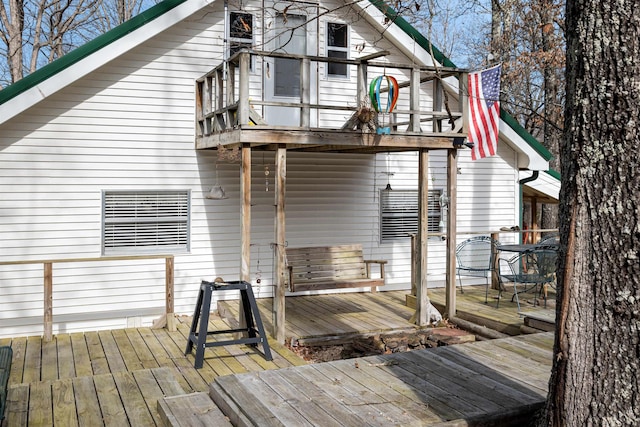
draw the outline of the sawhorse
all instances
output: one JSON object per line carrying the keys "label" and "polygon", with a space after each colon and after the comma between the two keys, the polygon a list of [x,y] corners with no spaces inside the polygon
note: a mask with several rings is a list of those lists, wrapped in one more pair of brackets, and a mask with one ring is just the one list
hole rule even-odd
{"label": "sawhorse", "polygon": [[[190,354],[194,344],[196,348],[195,365],[196,370],[203,367],[205,347],[220,346],[234,344],[248,344],[254,346],[262,344],[265,360],[272,360],[272,356],[256,302],[250,283],[245,281],[215,282],[202,281],[188,339],[185,355]],[[213,290],[239,290],[247,327],[225,330],[208,331],[208,323]],[[236,339],[207,342],[207,336],[226,333],[243,333],[249,335]]]}

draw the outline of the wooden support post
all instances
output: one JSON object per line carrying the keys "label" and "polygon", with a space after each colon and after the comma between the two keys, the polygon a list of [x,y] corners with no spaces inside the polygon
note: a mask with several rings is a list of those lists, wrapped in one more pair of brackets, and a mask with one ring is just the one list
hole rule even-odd
{"label": "wooden support post", "polygon": [[446,311],[445,316],[450,319],[456,316],[456,268],[457,264],[455,254],[457,242],[456,238],[457,228],[456,220],[457,212],[457,149],[448,149],[447,164],[447,192],[449,200],[447,216],[446,266],[446,303],[445,307]]}
{"label": "wooden support post", "polygon": [[[226,82],[226,106],[230,106],[234,104],[236,100],[235,91],[235,71],[236,67],[234,63],[228,61],[227,65]],[[233,128],[234,123],[236,123],[235,112],[232,108],[227,111],[227,115],[226,124],[227,128]]]}
{"label": "wooden support post", "polygon": [[410,100],[410,107],[411,111],[410,116],[410,127],[409,131],[417,133],[421,131],[420,126],[420,71],[418,68],[414,68],[411,73]]}
{"label": "wooden support post", "polygon": [[285,309],[285,298],[287,277],[285,249],[286,241],[285,224],[286,226],[285,215],[286,170],[287,155],[285,146],[278,146],[276,153],[276,172],[275,185],[276,199],[275,203],[276,207],[275,229],[276,253],[276,283],[273,308],[274,312],[273,324],[274,330],[272,335],[276,338],[277,342],[284,344],[286,337],[285,324],[286,320]]}
{"label": "wooden support post", "polygon": [[459,83],[459,97],[460,103],[462,110],[462,134],[468,137],[469,123],[470,118],[469,115],[469,107],[468,100],[469,96],[468,87],[468,73],[461,73]]}
{"label": "wooden support post", "polygon": [[[499,256],[497,247],[492,245],[492,259],[491,284],[491,288],[496,290],[500,289],[499,270]],[[499,237],[499,233],[492,232],[490,236],[493,241],[497,241]]]}
{"label": "wooden support post", "polygon": [[239,62],[239,95],[237,117],[237,123],[240,127],[248,124],[250,119],[249,96],[250,66],[250,55],[248,51],[244,51],[240,53]]}
{"label": "wooden support post", "polygon": [[[540,238],[539,234],[536,230],[540,228],[537,220],[538,216],[538,201],[536,197],[531,197],[531,228],[530,237],[531,241],[529,243],[537,243]],[[523,241],[522,243],[527,243]]]}
{"label": "wooden support post", "polygon": [[421,149],[419,153],[419,172],[418,176],[419,184],[418,214],[419,218],[418,222],[419,226],[417,244],[417,255],[416,312],[415,321],[417,325],[422,326],[427,325],[429,320],[427,316],[428,310],[430,304],[427,293],[427,272],[428,240],[428,202],[429,180],[428,167],[429,151],[425,149]]}
{"label": "wooden support post", "polygon": [[[252,152],[249,144],[242,145],[241,160],[241,257],[240,280],[250,283],[251,281],[250,273],[251,237],[251,156]],[[242,300],[240,297],[239,301],[240,327],[245,328],[247,324],[243,314],[244,310]]]}
{"label": "wooden support post", "polygon": [[417,237],[415,233],[410,233],[411,245],[411,295],[417,296],[417,268],[416,264],[418,257],[417,259],[416,237]]}
{"label": "wooden support post", "polygon": [[368,64],[365,60],[357,66],[357,94],[358,108],[367,104],[368,92],[367,82]]}
{"label": "wooden support post", "polygon": [[305,58],[301,60],[300,81],[300,99],[302,106],[300,116],[300,126],[304,129],[308,129],[310,126],[310,110],[309,103],[310,105],[311,69],[311,63],[309,58]]}
{"label": "wooden support post", "polygon": [[53,300],[52,291],[53,282],[52,263],[50,262],[44,262],[44,279],[44,333],[43,335],[44,341],[48,342],[52,340],[53,319],[53,305],[52,298]]}
{"label": "wooden support post", "polygon": [[[441,112],[443,105],[443,88],[440,79],[436,78],[433,81],[433,112]],[[434,115],[432,123],[432,132],[442,132],[442,120],[440,116]]]}
{"label": "wooden support post", "polygon": [[170,256],[165,259],[165,281],[166,303],[166,326],[168,330],[172,332],[176,331],[176,324],[174,310],[174,257]]}

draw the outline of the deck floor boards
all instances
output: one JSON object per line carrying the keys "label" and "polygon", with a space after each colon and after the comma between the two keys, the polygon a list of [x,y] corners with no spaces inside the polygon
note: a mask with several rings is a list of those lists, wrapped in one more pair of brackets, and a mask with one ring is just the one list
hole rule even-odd
{"label": "deck floor boards", "polygon": [[[398,354],[337,361],[326,364],[309,364],[285,347],[269,338],[274,361],[264,360],[261,346],[227,345],[206,348],[203,369],[194,369],[194,354],[184,355],[191,321],[190,316],[178,316],[176,330],[140,328],[54,335],[52,342],[43,342],[42,337],[19,337],[1,340],[2,345],[11,345],[14,351],[7,403],[7,418],[0,426],[127,426],[160,426],[157,402],[160,398],[208,391],[216,385],[221,394],[231,393],[223,385],[246,395],[227,407],[231,409],[244,399],[260,413],[258,425],[305,425],[340,426],[390,425],[395,421],[410,425],[424,425],[469,417],[482,417],[490,410],[517,410],[517,405],[537,406],[546,393],[553,340],[553,334],[537,334],[511,340],[478,342],[474,344],[439,348],[436,353]],[[414,310],[404,305],[406,292],[392,292],[337,294],[287,298],[287,335],[292,340],[336,336],[340,334],[365,334],[412,330],[416,327],[408,322]],[[522,324],[522,320],[511,306],[501,304],[501,310],[490,315],[506,324]],[[271,332],[271,299],[258,299],[266,331]],[[495,311],[495,307],[487,307],[474,293],[473,287],[465,287],[465,298],[472,298],[470,307]],[[229,329],[230,322],[211,315],[209,330]],[[237,314],[238,302],[228,302],[225,311]],[[261,404],[258,400],[269,391],[270,400]],[[241,416],[232,414],[229,418],[239,420]]]}
{"label": "deck floor boards", "polygon": [[[523,387],[520,377],[530,371],[521,369],[523,356],[513,352],[513,358],[508,357],[509,350],[520,350],[528,345],[526,335],[504,339],[379,356],[336,361],[270,371],[266,374],[254,372],[216,378],[209,391],[216,402],[234,402],[218,405],[226,408],[228,418],[243,416],[254,426],[273,425],[296,426],[306,425],[319,426],[328,424],[326,412],[314,407],[309,410],[311,400],[327,408],[349,416],[339,420],[343,426],[377,426],[400,425],[423,426],[451,422],[462,425],[470,419],[482,425],[519,426],[544,404],[546,393],[542,388]],[[484,355],[489,350],[503,347],[500,370],[477,359],[475,354]],[[551,366],[550,353],[546,360],[524,359],[531,371],[543,373],[548,382]],[[306,384],[298,397],[282,391],[281,387],[288,384]],[[242,409],[241,414],[228,411],[233,407]]]}

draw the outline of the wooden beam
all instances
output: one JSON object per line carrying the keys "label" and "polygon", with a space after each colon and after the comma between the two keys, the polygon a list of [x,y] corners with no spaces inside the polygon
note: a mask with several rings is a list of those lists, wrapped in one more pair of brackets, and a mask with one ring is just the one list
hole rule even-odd
{"label": "wooden beam", "polygon": [[319,146],[332,145],[336,147],[374,149],[380,152],[395,150],[415,151],[421,148],[434,149],[448,149],[453,147],[453,139],[461,136],[461,134],[448,132],[438,133],[393,133],[389,135],[379,135],[371,133],[347,132],[339,130],[321,129],[304,130],[300,129],[279,129],[272,127],[252,126],[248,128],[231,130],[227,132],[213,134],[209,136],[196,137],[196,149],[203,149],[217,148],[219,145],[250,144],[254,147],[269,144],[286,144],[288,150]]}
{"label": "wooden beam", "polygon": [[52,309],[53,311],[52,294],[53,277],[52,270],[52,263],[46,262],[44,265],[44,270],[43,274],[44,278],[44,332],[43,337],[44,341],[48,342],[52,340],[52,326],[53,322],[52,320],[53,316]]}
{"label": "wooden beam", "polygon": [[166,326],[168,330],[172,332],[176,331],[176,324],[174,310],[174,257],[173,256],[165,258],[165,283],[166,305],[165,314],[166,312]]}
{"label": "wooden beam", "polygon": [[[251,147],[248,145],[243,145],[241,151],[241,245],[241,255],[240,280],[250,283],[250,272],[251,216]],[[240,327],[244,329],[247,325],[243,308],[242,299],[239,298]]]}
{"label": "wooden beam", "polygon": [[276,241],[276,283],[273,308],[274,312],[274,328],[273,335],[279,344],[284,344],[286,338],[285,325],[286,320],[285,307],[286,279],[287,279],[285,249],[286,240],[285,225],[285,205],[286,183],[286,148],[282,147],[278,147],[276,154],[276,172],[275,183],[276,199],[275,203],[276,207],[275,227]]}
{"label": "wooden beam", "polygon": [[421,124],[420,115],[420,71],[418,68],[414,68],[411,73],[410,101],[410,109],[413,111],[410,115],[410,127],[408,130],[411,132],[420,132],[420,122]]}
{"label": "wooden beam", "polygon": [[455,253],[457,242],[456,236],[457,230],[456,218],[457,214],[457,149],[449,149],[447,159],[447,192],[449,200],[447,216],[446,264],[446,311],[445,316],[452,319],[456,314],[456,260]]}
{"label": "wooden beam", "polygon": [[459,98],[462,109],[463,124],[462,127],[462,134],[466,136],[468,135],[469,127],[469,109],[468,100],[469,96],[468,87],[468,73],[463,73],[460,75],[459,86]]}
{"label": "wooden beam", "polygon": [[250,55],[247,51],[243,51],[240,55],[239,66],[239,95],[237,117],[237,122],[239,126],[248,125],[250,121],[249,116],[250,107],[249,106],[249,96],[250,90],[249,86],[250,78]]}
{"label": "wooden beam", "polygon": [[428,229],[428,203],[429,181],[428,166],[429,154],[428,150],[422,149],[419,153],[419,169],[418,178],[419,194],[418,205],[419,225],[417,241],[417,266],[416,301],[417,299],[415,321],[418,326],[426,326],[429,320],[427,316],[429,305],[430,305],[427,293],[427,283]]}
{"label": "wooden beam", "polygon": [[301,69],[300,72],[300,99],[302,107],[300,114],[300,126],[305,129],[310,127],[311,110],[309,106],[310,101],[311,81],[311,66],[309,58],[304,58],[300,64]]}

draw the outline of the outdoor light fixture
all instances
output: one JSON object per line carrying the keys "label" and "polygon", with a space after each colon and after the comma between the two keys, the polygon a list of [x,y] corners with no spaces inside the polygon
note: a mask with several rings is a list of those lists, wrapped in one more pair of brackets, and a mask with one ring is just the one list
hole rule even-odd
{"label": "outdoor light fixture", "polygon": [[223,188],[219,183],[218,168],[218,160],[216,157],[215,168],[215,183],[210,190],[205,196],[206,199],[217,200],[228,199]]}
{"label": "outdoor light fixture", "polygon": [[467,142],[465,137],[454,137],[453,140],[453,144],[454,148],[461,148],[462,146],[463,145],[471,149],[473,149],[473,148],[475,144],[472,142]]}

